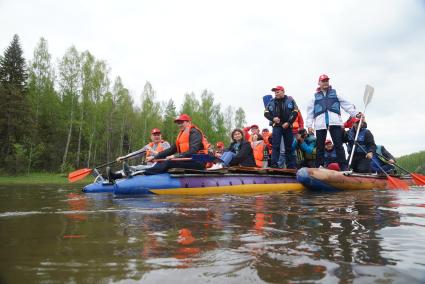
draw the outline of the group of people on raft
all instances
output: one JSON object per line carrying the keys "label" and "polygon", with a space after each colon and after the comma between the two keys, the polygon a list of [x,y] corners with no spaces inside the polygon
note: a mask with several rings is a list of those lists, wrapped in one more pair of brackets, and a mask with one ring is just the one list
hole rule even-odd
{"label": "group of people on raft", "polygon": [[[336,90],[329,84],[329,77],[323,73],[318,80],[318,86],[312,98],[307,107],[307,115],[304,129],[304,120],[294,98],[285,94],[284,86],[276,86],[270,90],[276,95],[265,105],[264,117],[268,119],[273,132],[265,128],[261,133],[257,124],[241,129],[234,129],[231,133],[232,142],[226,149],[223,142],[218,142],[213,148],[208,142],[202,131],[193,123],[189,115],[181,114],[174,121],[180,130],[175,143],[170,144],[162,138],[160,129],[154,128],[151,132],[151,142],[141,149],[122,157],[118,157],[117,161],[123,162],[123,171],[115,173],[107,168],[107,178],[111,181],[124,176],[129,176],[136,171],[142,171],[144,175],[152,175],[165,172],[171,168],[181,168],[199,170],[209,169],[214,170],[231,166],[283,168],[294,169],[302,167],[325,167],[333,170],[344,171],[348,170],[348,162],[343,144],[347,143],[348,156],[353,155],[350,167],[354,172],[362,173],[385,172],[394,171],[395,158],[381,145],[376,145],[371,131],[367,128],[367,124],[362,113],[356,110],[354,105],[337,94]],[[129,157],[144,156],[144,164],[137,166],[130,166],[125,162]],[[216,160],[213,164],[201,160],[191,159],[194,154],[214,155]],[[349,114],[350,118],[344,123],[341,114],[341,109]],[[361,122],[357,139],[354,138]],[[328,131],[332,140],[327,139]]]}

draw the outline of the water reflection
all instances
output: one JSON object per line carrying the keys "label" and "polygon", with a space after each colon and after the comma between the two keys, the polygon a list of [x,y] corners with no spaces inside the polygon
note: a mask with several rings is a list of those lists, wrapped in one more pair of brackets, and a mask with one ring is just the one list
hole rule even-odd
{"label": "water reflection", "polygon": [[41,188],[24,189],[18,187],[13,191],[0,191],[1,208],[0,217],[1,281],[8,283],[49,282],[75,282],[80,283],[134,281],[146,283],[168,282],[219,283],[264,282],[268,283],[311,282],[400,282],[407,278],[410,283],[421,282],[425,277],[425,244],[421,241],[425,238],[424,199],[420,190],[404,192],[388,191],[347,192],[331,194],[290,193],[267,195],[180,197],[157,196],[117,198],[110,194],[81,194],[69,189]]}

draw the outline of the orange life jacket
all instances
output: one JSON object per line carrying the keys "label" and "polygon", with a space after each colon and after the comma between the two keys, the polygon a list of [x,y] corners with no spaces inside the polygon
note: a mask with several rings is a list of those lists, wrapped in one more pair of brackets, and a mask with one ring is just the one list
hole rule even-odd
{"label": "orange life jacket", "polygon": [[189,141],[190,131],[193,127],[194,128],[201,132],[203,149],[199,150],[197,153],[203,154],[207,154],[208,152],[208,148],[210,144],[208,142],[203,133],[199,128],[194,125],[191,125],[191,126],[184,129],[185,130],[180,131],[177,137],[176,142],[177,152],[179,153],[183,153],[188,151],[190,147],[189,146]]}
{"label": "orange life jacket", "polygon": [[272,146],[269,141],[269,137],[271,136],[271,133],[266,133],[264,134],[263,135],[263,140],[266,145],[267,145],[268,149],[269,156],[270,154],[271,156],[271,152]]}
{"label": "orange life jacket", "polygon": [[256,163],[256,166],[261,168],[263,166],[264,158],[264,150],[265,144],[263,141],[259,141],[257,142],[253,143],[252,141],[251,146],[253,149],[254,158]]}
{"label": "orange life jacket", "polygon": [[[153,156],[152,152],[154,151],[158,152],[158,153],[163,151],[164,149],[163,145],[164,141],[165,140],[161,140],[157,143],[153,142],[151,142],[148,144],[148,148],[146,152],[146,157]],[[155,147],[156,144],[156,149]]]}
{"label": "orange life jacket", "polygon": [[299,110],[297,117],[295,121],[293,122],[292,127],[293,134],[297,134],[299,129],[300,128],[304,128],[304,121],[300,111]]}

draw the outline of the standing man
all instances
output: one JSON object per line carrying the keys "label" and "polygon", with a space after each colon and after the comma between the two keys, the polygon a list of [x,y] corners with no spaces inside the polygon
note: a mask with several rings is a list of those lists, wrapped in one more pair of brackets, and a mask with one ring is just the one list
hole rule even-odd
{"label": "standing man", "polygon": [[180,130],[175,143],[169,148],[157,154],[153,157],[145,158],[148,163],[154,159],[166,159],[166,161],[156,163],[155,165],[144,172],[145,175],[151,175],[165,172],[171,168],[177,168],[198,169],[200,170],[205,169],[205,163],[191,160],[189,161],[179,161],[173,159],[180,158],[189,158],[195,153],[207,154],[209,145],[207,140],[201,130],[193,124],[189,115],[185,114],[182,114],[173,121],[178,125]]}
{"label": "standing man", "polygon": [[285,154],[286,158],[286,167],[296,169],[296,161],[291,149],[294,137],[292,130],[292,123],[296,120],[298,113],[298,107],[294,99],[290,96],[285,95],[285,89],[281,86],[277,86],[271,89],[275,93],[275,97],[270,101],[266,107],[264,115],[270,122],[270,124],[273,128],[272,133],[272,148],[271,167],[278,167],[278,163],[282,137],[284,141]]}
{"label": "standing man", "polygon": [[325,142],[328,130],[332,138],[337,156],[337,160],[341,170],[347,170],[347,163],[344,149],[342,145],[342,141],[343,131],[342,132],[343,122],[341,116],[341,108],[345,110],[352,118],[359,114],[354,105],[337,95],[337,91],[329,85],[329,77],[324,74],[319,77],[317,90],[307,108],[307,113],[306,126],[308,129],[309,133],[314,133],[313,124],[316,131],[317,145],[316,167],[323,166],[324,162],[324,154]]}

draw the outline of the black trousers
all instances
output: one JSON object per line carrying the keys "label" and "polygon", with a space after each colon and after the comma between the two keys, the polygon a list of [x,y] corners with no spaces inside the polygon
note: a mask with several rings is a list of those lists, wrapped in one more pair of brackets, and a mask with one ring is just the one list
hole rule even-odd
{"label": "black trousers", "polygon": [[362,153],[356,154],[358,153],[354,154],[351,166],[354,172],[363,173],[370,173],[372,172],[371,161],[364,156],[367,154]]}
{"label": "black trousers", "polygon": [[[347,162],[344,149],[342,140],[343,138],[343,129],[339,126],[329,126],[329,132],[331,136],[336,152],[337,157],[337,161],[339,165],[341,170],[347,170]],[[316,144],[316,166],[318,167],[324,165],[324,156],[325,144],[327,133],[327,129],[320,130],[316,130],[316,139],[317,137]]]}
{"label": "black trousers", "polygon": [[198,162],[194,161],[178,161],[168,160],[161,162],[157,162],[153,167],[149,168],[144,171],[144,175],[153,175],[166,172],[168,169],[173,168],[182,168],[189,169],[204,170],[205,168],[205,164],[203,163]]}

